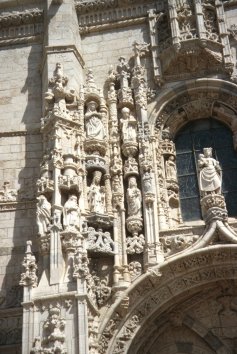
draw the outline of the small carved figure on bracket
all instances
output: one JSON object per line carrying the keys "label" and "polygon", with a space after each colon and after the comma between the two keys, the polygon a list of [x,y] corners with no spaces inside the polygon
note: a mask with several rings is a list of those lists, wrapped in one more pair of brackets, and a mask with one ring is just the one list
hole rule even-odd
{"label": "small carved figure on bracket", "polygon": [[130,109],[126,107],[124,107],[121,112],[122,112],[122,116],[123,116],[121,120],[122,128],[122,132],[123,142],[127,142],[128,141],[132,142],[136,142],[137,133],[136,132],[136,124],[137,126],[136,119],[131,115],[130,110]]}
{"label": "small carved figure on bracket", "polygon": [[143,181],[144,191],[145,193],[149,193],[153,192],[152,179],[151,173],[147,171],[147,172],[144,173],[143,177]]}
{"label": "small carved figure on bracket", "polygon": [[204,148],[203,150],[204,154],[200,154],[199,157],[198,163],[199,171],[199,185],[200,191],[203,195],[215,193],[220,194],[221,192],[221,186],[222,180],[221,169],[218,161],[213,158],[212,155],[212,148]]}
{"label": "small carved figure on bracket", "polygon": [[49,85],[53,87],[51,89],[45,93],[45,98],[46,102],[54,104],[53,109],[54,114],[59,115],[68,116],[69,112],[66,105],[68,103],[72,103],[76,95],[74,89],[67,89],[66,87],[68,80],[68,79],[63,73],[63,68],[61,63],[57,63],[55,71],[54,76],[49,82]]}
{"label": "small carved figure on bracket", "polygon": [[95,171],[94,174],[93,178],[88,194],[88,201],[90,212],[102,214],[106,213],[105,212],[105,195],[104,186],[100,186],[102,174],[100,171]]}
{"label": "small carved figure on bracket", "polygon": [[77,201],[77,196],[75,195],[70,195],[67,201],[64,206],[63,212],[63,216],[64,216],[63,222],[65,229],[74,228],[79,228],[79,207]]}
{"label": "small carved figure on bracket", "polygon": [[86,123],[86,134],[88,138],[99,139],[97,140],[102,140],[106,137],[106,133],[105,128],[101,120],[101,115],[97,110],[97,103],[94,101],[89,101],[87,104],[87,111],[85,115]]}
{"label": "small carved figure on bracket", "polygon": [[38,232],[40,236],[44,236],[47,233],[51,218],[51,204],[49,203],[44,195],[40,195],[37,199],[38,199],[36,215],[36,219],[38,227]]}
{"label": "small carved figure on bracket", "polygon": [[118,76],[120,80],[120,83],[121,89],[130,87],[129,86],[129,81],[128,81],[130,77],[130,69],[128,64],[125,58],[121,56],[119,59],[119,63],[117,67]]}
{"label": "small carved figure on bracket", "polygon": [[175,158],[172,154],[168,159],[165,164],[166,170],[166,178],[169,180],[177,180],[176,166],[175,162]]}
{"label": "small carved figure on bracket", "polygon": [[141,197],[141,192],[138,188],[137,186],[137,182],[135,177],[130,177],[126,197],[127,197],[128,213],[129,216],[135,216],[140,217],[142,216],[141,207],[141,202],[142,198]]}

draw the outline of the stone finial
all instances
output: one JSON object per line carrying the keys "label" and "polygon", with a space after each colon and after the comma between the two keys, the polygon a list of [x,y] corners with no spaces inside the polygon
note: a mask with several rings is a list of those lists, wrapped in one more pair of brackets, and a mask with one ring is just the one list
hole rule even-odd
{"label": "stone finial", "polygon": [[31,241],[27,241],[26,245],[26,250],[24,259],[22,263],[23,268],[24,266],[25,272],[21,274],[21,279],[19,284],[23,286],[30,287],[36,287],[37,285],[37,281],[38,279],[36,274],[37,268],[35,256],[33,255],[31,247],[32,246],[32,242]]}

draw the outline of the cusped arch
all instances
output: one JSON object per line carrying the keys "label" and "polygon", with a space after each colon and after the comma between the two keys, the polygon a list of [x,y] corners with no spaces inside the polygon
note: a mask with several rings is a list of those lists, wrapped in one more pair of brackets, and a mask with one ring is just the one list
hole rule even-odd
{"label": "cusped arch", "polygon": [[158,94],[148,108],[148,118],[151,128],[161,130],[169,128],[172,135],[174,136],[178,130],[188,122],[195,119],[214,117],[230,127],[234,133],[237,129],[237,85],[221,79],[213,79],[201,79],[185,81],[165,90],[160,94]]}
{"label": "cusped arch", "polygon": [[[161,315],[168,311],[184,299],[188,298],[192,299],[192,294],[197,294],[204,289],[217,282],[224,282],[237,279],[237,245],[214,245],[204,249],[198,250],[186,255],[180,255],[163,263],[160,267],[156,267],[150,270],[136,281],[111,308],[106,317],[101,327],[100,348],[100,353],[139,354],[138,345],[141,337],[146,337],[146,330],[154,317],[161,318]],[[213,337],[207,336],[205,340],[212,349],[215,347],[215,343],[219,341],[217,353],[228,353],[228,349],[222,341]],[[200,336],[206,331],[196,324],[196,328],[194,332]],[[185,322],[189,321],[186,317]]]}

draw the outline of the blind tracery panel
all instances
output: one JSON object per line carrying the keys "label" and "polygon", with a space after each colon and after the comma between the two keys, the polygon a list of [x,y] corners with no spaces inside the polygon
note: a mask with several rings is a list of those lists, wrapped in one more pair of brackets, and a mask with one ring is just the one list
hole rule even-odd
{"label": "blind tracery panel", "polygon": [[200,199],[198,183],[198,172],[197,163],[199,155],[205,147],[213,147],[213,157],[219,161],[222,169],[223,178],[222,187],[222,192],[225,197],[229,216],[237,216],[237,154],[234,150],[233,146],[232,133],[224,124],[211,118],[209,119],[202,119],[189,123],[182,129],[178,133],[175,139],[177,158],[177,170],[180,193],[180,197],[182,216],[184,221],[189,221],[201,219]]}

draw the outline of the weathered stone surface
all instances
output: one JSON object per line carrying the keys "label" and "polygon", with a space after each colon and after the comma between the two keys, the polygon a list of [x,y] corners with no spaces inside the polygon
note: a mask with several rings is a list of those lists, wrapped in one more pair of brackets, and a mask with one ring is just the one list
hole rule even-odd
{"label": "weathered stone surface", "polygon": [[24,353],[117,354],[128,353],[147,354],[187,352],[197,354],[233,354],[236,348],[237,310],[236,280],[237,276],[237,252],[236,215],[229,212],[230,206],[228,189],[235,181],[235,151],[219,161],[219,152],[225,139],[220,144],[217,131],[212,157],[210,139],[195,150],[196,208],[200,208],[200,219],[186,221],[182,201],[184,197],[184,185],[180,171],[180,155],[187,152],[178,147],[175,138],[180,130],[190,122],[211,118],[224,124],[233,136],[233,147],[237,148],[237,71],[236,64],[237,38],[235,1],[195,1],[71,0],[48,0],[44,2],[28,0],[0,0],[0,287],[0,353]]}

